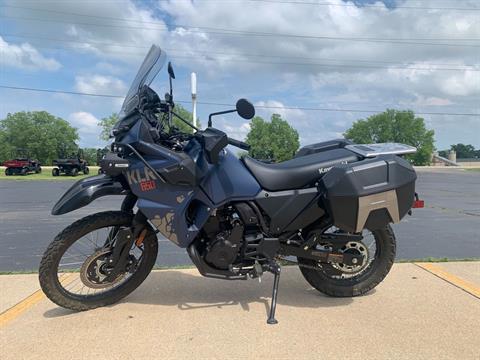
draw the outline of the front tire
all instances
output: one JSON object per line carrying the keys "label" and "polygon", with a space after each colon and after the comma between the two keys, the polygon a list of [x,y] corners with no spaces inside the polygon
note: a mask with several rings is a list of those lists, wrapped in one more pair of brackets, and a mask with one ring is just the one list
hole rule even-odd
{"label": "front tire", "polygon": [[318,263],[314,260],[298,258],[298,262],[302,274],[308,283],[320,292],[333,297],[351,297],[363,295],[375,287],[386,277],[392,266],[395,258],[396,248],[396,242],[392,228],[388,225],[382,229],[371,231],[376,246],[374,257],[369,265],[363,271],[344,278],[341,274],[339,267],[335,268],[328,264]]}
{"label": "front tire", "polygon": [[[111,288],[104,291],[93,286],[87,287],[87,294],[73,292],[71,284],[76,281],[85,284],[82,278],[82,269],[77,273],[75,268],[59,270],[61,259],[67,254],[67,265],[80,267],[80,263],[75,263],[76,258],[68,253],[76,242],[99,229],[105,230],[109,235],[113,229],[130,226],[133,218],[132,214],[119,211],[109,211],[91,215],[77,221],[66,228],[58,235],[46,250],[40,263],[39,276],[40,284],[43,291],[48,298],[59,306],[76,311],[82,311],[112,304],[117,302],[135,290],[147,277],[155,263],[158,249],[158,242],[155,234],[149,226],[142,244],[143,249],[141,259],[132,275],[118,283],[113,283]],[[60,272],[77,279],[66,284],[62,283]],[[82,265],[83,269],[85,264],[91,256],[89,256]],[[79,248],[84,252],[85,247]],[[79,265],[71,265],[73,263]]]}

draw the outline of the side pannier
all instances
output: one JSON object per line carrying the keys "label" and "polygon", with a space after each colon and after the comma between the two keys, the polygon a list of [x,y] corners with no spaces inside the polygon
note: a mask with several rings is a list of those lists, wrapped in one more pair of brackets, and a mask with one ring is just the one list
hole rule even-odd
{"label": "side pannier", "polygon": [[412,206],[414,202],[416,174],[409,162],[395,155],[381,155],[377,157],[349,164],[335,165],[322,179],[319,187],[335,226],[345,231],[352,232],[359,232],[366,228],[372,230],[381,228],[391,222],[397,223],[405,216]]}

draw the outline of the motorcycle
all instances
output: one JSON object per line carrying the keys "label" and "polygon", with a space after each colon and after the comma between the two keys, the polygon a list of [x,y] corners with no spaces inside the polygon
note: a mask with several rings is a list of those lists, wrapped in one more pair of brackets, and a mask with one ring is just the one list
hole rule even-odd
{"label": "motorcycle", "polygon": [[[115,303],[136,289],[146,278],[156,262],[158,246],[157,233],[185,249],[201,275],[218,279],[239,280],[259,278],[268,271],[274,275],[271,305],[267,322],[274,325],[281,264],[295,263],[308,283],[322,293],[337,297],[350,297],[364,294],[380,283],[388,273],[395,258],[396,240],[390,224],[398,222],[421,202],[415,192],[416,172],[401,155],[416,152],[415,148],[400,144],[357,145],[343,139],[324,142],[302,148],[293,159],[279,163],[265,163],[246,156],[239,158],[227,145],[249,150],[249,144],[231,138],[211,125],[213,116],[235,112],[244,119],[252,119],[256,111],[249,101],[240,98],[235,109],[210,114],[207,129],[200,130],[176,113],[171,83],[175,76],[172,65],[168,64],[170,90],[162,100],[150,86],[165,62],[166,53],[153,44],[142,64],[124,101],[118,122],[112,131],[113,140],[110,150],[101,161],[101,174],[78,181],[55,204],[51,214],[61,215],[85,206],[101,196],[124,195],[121,210],[96,213],[76,221],[59,233],[44,253],[39,270],[41,288],[50,300],[65,308],[81,311]],[[181,132],[173,123],[174,117],[193,128],[192,133]]]}

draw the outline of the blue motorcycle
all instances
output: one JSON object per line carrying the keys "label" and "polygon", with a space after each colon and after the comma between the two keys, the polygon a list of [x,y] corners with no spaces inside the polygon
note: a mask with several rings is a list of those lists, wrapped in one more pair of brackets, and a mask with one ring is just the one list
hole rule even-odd
{"label": "blue motorcycle", "polygon": [[[293,159],[279,163],[265,163],[246,156],[240,158],[229,149],[228,144],[248,151],[248,144],[228,137],[224,132],[212,127],[212,116],[234,112],[245,119],[252,119],[256,110],[245,98],[238,101],[235,109],[210,114],[206,130],[198,129],[176,113],[172,91],[173,67],[168,63],[170,90],[162,99],[149,86],[164,64],[166,55],[158,46],[152,46],[131,86],[120,112],[120,119],[113,129],[111,149],[101,160],[101,174],[78,181],[62,197],[53,208],[52,214],[61,215],[85,206],[100,197],[108,195],[125,196],[120,210],[95,213],[75,222],[60,233],[49,246],[42,258],[39,271],[40,283],[45,294],[55,303],[66,308],[81,311],[115,303],[136,289],[146,278],[156,262],[158,245],[157,233],[185,249],[201,275],[218,279],[239,280],[261,277],[266,271],[274,274],[273,294],[268,323],[276,323],[275,311],[281,264],[296,263],[307,282],[322,293],[337,297],[350,297],[364,294],[380,283],[390,270],[395,257],[396,241],[390,224],[400,221],[414,207],[416,173],[402,155],[414,152],[415,148],[400,144],[380,144],[358,145],[343,139],[314,144],[300,149]],[[193,128],[192,132],[180,131],[173,123],[176,118]]]}

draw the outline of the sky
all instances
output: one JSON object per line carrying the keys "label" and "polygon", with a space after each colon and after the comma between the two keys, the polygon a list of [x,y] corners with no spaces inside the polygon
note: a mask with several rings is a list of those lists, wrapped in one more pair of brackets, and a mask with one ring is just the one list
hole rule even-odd
{"label": "sky", "polygon": [[[68,121],[79,130],[81,147],[104,146],[99,137],[98,120],[119,110],[124,96],[151,44],[155,43],[165,50],[175,69],[174,98],[190,110],[190,73],[197,72],[198,114],[204,126],[210,112],[228,109],[224,104],[233,104],[241,97],[251,100],[257,107],[257,114],[266,118],[277,112],[299,131],[301,145],[305,145],[339,137],[353,122],[389,108],[413,110],[425,119],[427,127],[435,131],[436,147],[441,150],[457,143],[468,143],[480,149],[480,115],[480,86],[480,0],[405,0],[401,1],[289,0],[149,0],[145,1],[125,0],[66,0],[60,1],[0,0],[0,86],[20,87],[97,94],[116,95],[120,98],[97,97],[0,88],[0,118],[17,111],[45,110]],[[231,114],[214,118],[214,126],[226,131],[232,138],[244,139],[250,128],[249,122]],[[162,69],[152,86],[161,95],[166,92],[168,81],[166,69]]]}

